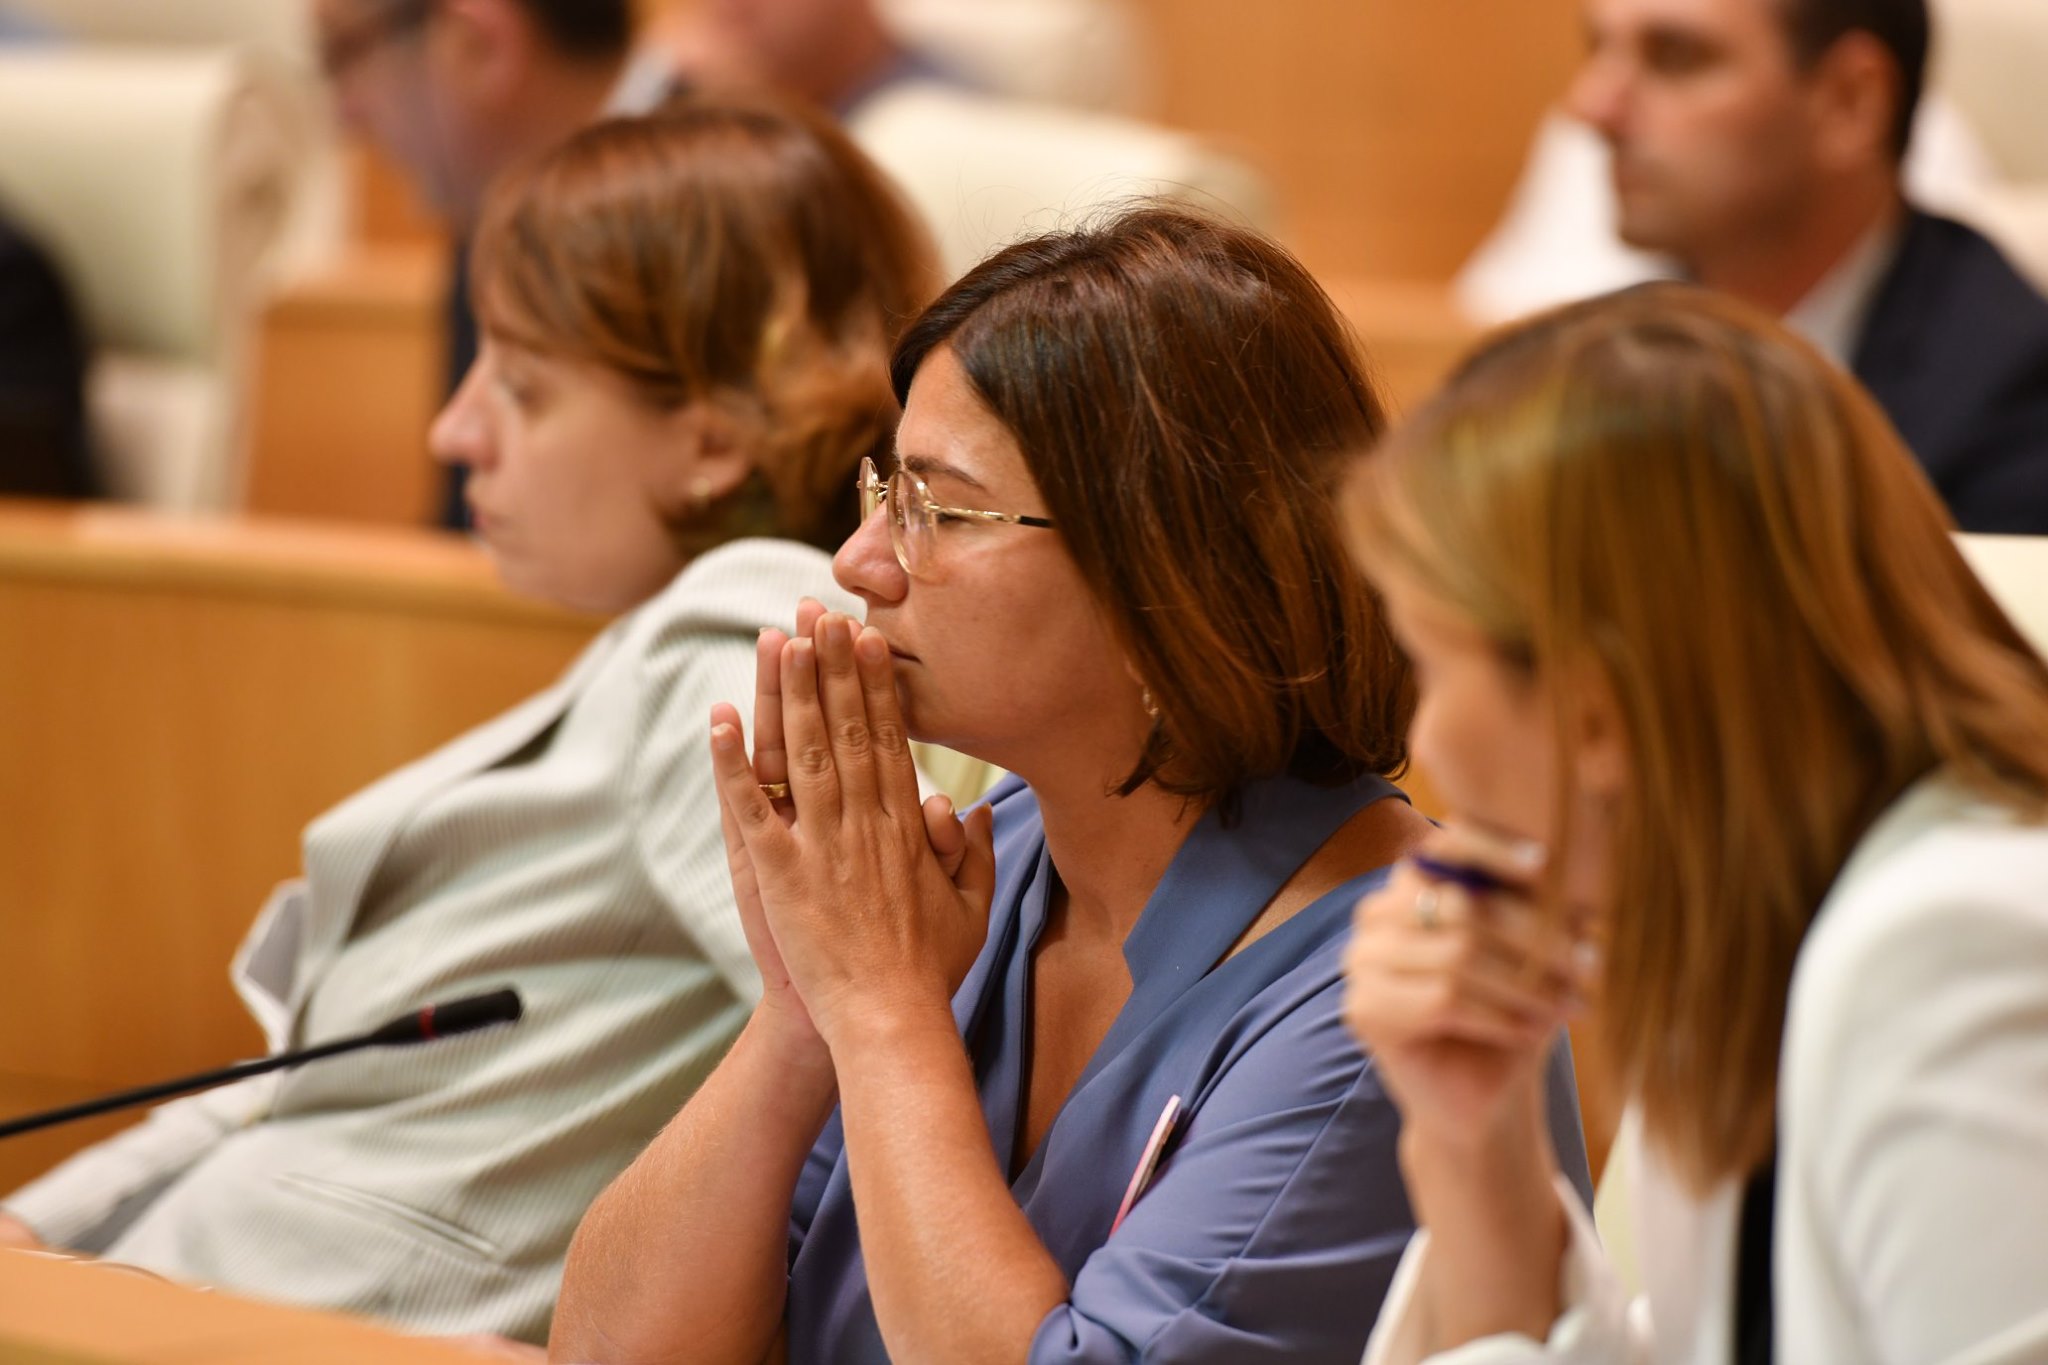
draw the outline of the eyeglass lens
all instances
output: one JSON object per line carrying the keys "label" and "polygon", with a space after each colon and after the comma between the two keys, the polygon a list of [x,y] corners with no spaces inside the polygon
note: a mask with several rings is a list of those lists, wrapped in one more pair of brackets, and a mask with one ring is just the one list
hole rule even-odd
{"label": "eyeglass lens", "polygon": [[923,563],[930,536],[929,490],[915,474],[899,468],[892,479],[883,481],[872,458],[862,461],[859,484],[863,521],[871,519],[878,505],[886,508],[892,549],[901,567],[908,573],[915,573]]}

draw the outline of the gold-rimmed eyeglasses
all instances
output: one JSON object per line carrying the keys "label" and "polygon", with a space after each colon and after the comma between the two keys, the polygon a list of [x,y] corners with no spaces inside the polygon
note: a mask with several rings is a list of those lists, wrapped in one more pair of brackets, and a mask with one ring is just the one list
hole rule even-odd
{"label": "gold-rimmed eyeglasses", "polygon": [[945,520],[961,520],[1008,524],[1041,529],[1054,529],[1054,523],[1046,517],[948,506],[937,503],[925,481],[911,470],[899,467],[891,479],[882,480],[873,458],[864,458],[859,466],[858,485],[863,524],[881,507],[886,506],[892,549],[905,573],[915,576],[931,562],[938,525]]}

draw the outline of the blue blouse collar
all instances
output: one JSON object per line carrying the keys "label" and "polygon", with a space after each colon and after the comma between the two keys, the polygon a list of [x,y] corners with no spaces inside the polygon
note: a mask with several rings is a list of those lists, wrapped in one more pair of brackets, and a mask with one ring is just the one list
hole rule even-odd
{"label": "blue blouse collar", "polygon": [[[1207,811],[1190,831],[1140,915],[1124,947],[1134,990],[1083,1076],[1084,1082],[1221,959],[1277,892],[1318,847],[1368,804],[1402,793],[1383,777],[1369,775],[1332,789],[1281,776],[1247,784],[1242,793],[1239,819],[1226,829],[1218,810]],[[955,1017],[964,1035],[972,1036],[984,1011],[1000,996],[1007,964],[1029,954],[1045,924],[1054,874],[1035,807],[1027,818],[999,822],[996,844],[999,879],[1009,882],[1002,902],[993,907],[990,939],[953,1000]],[[990,794],[997,806],[1029,793],[1012,777]]]}
{"label": "blue blouse collar", "polygon": [[[1385,797],[1401,795],[1390,781],[1369,775],[1332,789],[1281,776],[1246,785],[1237,820],[1226,829],[1217,808],[1205,813],[1188,835],[1146,905],[1123,947],[1134,989],[1083,1078],[1087,1078],[1220,961],[1302,864],[1359,811]],[[1040,925],[1034,923],[1027,931],[1034,939]]]}

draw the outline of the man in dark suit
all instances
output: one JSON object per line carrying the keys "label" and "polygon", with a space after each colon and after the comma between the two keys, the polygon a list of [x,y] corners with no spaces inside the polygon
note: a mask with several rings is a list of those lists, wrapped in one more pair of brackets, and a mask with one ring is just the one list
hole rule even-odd
{"label": "man in dark suit", "polygon": [[0,217],[0,494],[87,498],[98,491],[88,455],[83,389],[86,348],[63,282],[50,260],[16,227]]}
{"label": "man in dark suit", "polygon": [[1881,402],[1964,530],[2048,534],[2048,304],[1983,236],[1960,224],[1919,212],[1903,196],[1899,169],[1924,78],[1930,38],[1926,0],[1587,0],[1589,52],[1567,104],[1609,142],[1623,240],[1676,258],[1693,278],[1775,312],[1855,373]]}

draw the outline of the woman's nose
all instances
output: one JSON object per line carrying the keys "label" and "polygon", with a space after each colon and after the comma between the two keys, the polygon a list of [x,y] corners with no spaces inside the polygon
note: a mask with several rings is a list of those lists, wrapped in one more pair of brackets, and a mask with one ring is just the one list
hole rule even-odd
{"label": "woman's nose", "polygon": [[481,360],[474,363],[436,417],[429,431],[429,448],[434,459],[443,464],[475,467],[488,463],[492,446],[487,415],[484,410],[485,363]]}
{"label": "woman's nose", "polygon": [[841,587],[869,601],[897,602],[907,593],[908,579],[894,553],[889,528],[887,507],[878,507],[856,530],[835,554],[833,562],[835,579]]}

